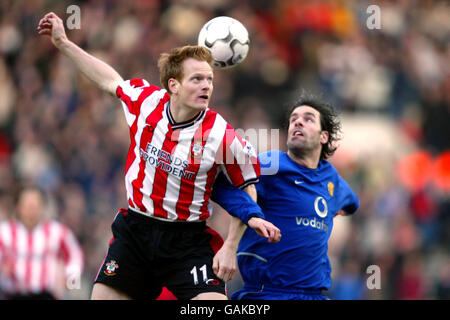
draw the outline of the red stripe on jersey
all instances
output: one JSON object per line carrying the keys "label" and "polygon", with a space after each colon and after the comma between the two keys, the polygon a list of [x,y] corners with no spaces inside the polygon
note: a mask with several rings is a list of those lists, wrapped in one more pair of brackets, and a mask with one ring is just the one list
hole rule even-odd
{"label": "red stripe on jersey", "polygon": [[[137,131],[137,121],[134,121],[134,122],[130,128],[130,136],[131,142],[126,162],[125,173],[126,174],[129,168],[135,159],[135,155],[133,151],[134,151],[135,145],[134,137]],[[132,106],[133,102],[132,102],[130,97],[129,97],[125,94],[120,86],[118,86],[116,91],[117,95],[127,106],[130,113]]]}
{"label": "red stripe on jersey", "polygon": [[214,165],[208,172],[207,177],[206,190],[204,194],[204,200],[201,208],[200,209],[201,214],[200,215],[199,219],[202,220],[206,220],[210,215],[208,208],[209,199],[211,195],[213,183],[214,183],[216,176],[218,164],[214,164]]}
{"label": "red stripe on jersey", "polygon": [[128,204],[131,208],[135,208],[134,203],[133,203],[131,198],[128,198]]}
{"label": "red stripe on jersey", "polygon": [[18,255],[17,248],[17,227],[18,227],[15,221],[12,221],[10,225],[11,235],[11,256],[13,257],[10,261],[10,267],[11,279],[13,286],[17,286],[17,281],[15,273],[16,263],[17,261],[15,257],[19,256]]}
{"label": "red stripe on jersey", "polygon": [[[192,149],[195,144],[201,144],[201,150],[204,150],[204,148],[212,128],[216,119],[217,114],[208,111],[202,123],[196,131],[191,141],[191,145],[190,147],[191,153],[189,157],[189,165],[186,170],[193,172],[193,179],[189,180],[184,177],[181,178],[179,197],[176,206],[176,211],[179,220],[187,220],[190,215],[189,208],[192,203],[195,187],[195,180],[200,167],[201,159],[203,152],[197,158]],[[211,189],[206,188],[206,193],[211,194]]]}
{"label": "red stripe on jersey", "polygon": [[44,288],[46,287],[47,277],[47,261],[49,252],[48,251],[50,243],[49,244],[50,230],[50,222],[47,221],[44,225],[43,229],[44,235],[44,246],[42,255],[42,259],[43,263],[42,264],[42,268],[40,278],[40,285],[43,289]]}
{"label": "red stripe on jersey", "polygon": [[[127,105],[129,112],[133,114],[137,114],[137,112],[140,108],[141,103],[151,94],[160,88],[155,86],[151,86],[144,89],[140,95],[137,101],[133,102],[129,96],[124,93],[122,88],[119,85],[116,91],[118,97]],[[131,142],[126,162],[125,173],[126,174],[129,168],[134,161],[136,157],[134,151],[136,144],[135,139],[134,139],[137,132],[137,117],[130,128],[130,138]],[[144,84],[142,79],[134,79],[130,80],[130,84],[135,85],[143,86]]]}
{"label": "red stripe on jersey", "polygon": [[135,114],[133,109],[134,103],[129,96],[124,93],[122,88],[119,85],[116,90],[116,94],[127,106],[129,112],[133,114]]}
{"label": "red stripe on jersey", "polygon": [[[158,105],[150,114],[146,120],[146,125],[141,134],[140,141],[140,149],[146,150],[148,143],[152,140],[154,129],[159,121],[163,118],[164,105],[168,100],[170,96],[166,95],[161,99]],[[136,179],[132,181],[133,193],[133,201],[138,207],[141,212],[145,212],[147,211],[145,207],[142,202],[143,196],[141,190],[145,176],[145,170],[146,162],[142,158],[139,164],[139,170],[138,175]],[[133,144],[135,145],[135,135],[131,139]],[[142,95],[139,99],[140,101],[141,97],[144,99],[148,96]],[[137,122],[133,123],[133,128],[136,123],[136,132],[137,130]],[[148,94],[149,94],[155,90],[148,90]],[[134,149],[133,152],[134,155]]]}
{"label": "red stripe on jersey", "polygon": [[30,288],[31,286],[31,277],[33,261],[33,240],[34,236],[33,235],[33,231],[28,231],[28,229],[26,234],[27,242],[26,263],[25,282],[26,288]]}
{"label": "red stripe on jersey", "polygon": [[228,123],[222,144],[222,152],[223,152],[222,156],[224,167],[225,167],[227,176],[230,178],[232,184],[237,187],[245,183],[245,180],[242,174],[241,169],[231,149],[231,145],[238,135]]}
{"label": "red stripe on jersey", "polygon": [[134,86],[135,87],[140,87],[144,86],[144,84],[143,79],[131,79],[130,81],[130,85]]}
{"label": "red stripe on jersey", "polygon": [[66,242],[67,235],[67,231],[68,231],[64,226],[61,231],[62,231],[61,233],[60,244],[61,252],[64,263],[67,263],[69,259],[70,255]]}
{"label": "red stripe on jersey", "polygon": [[[166,165],[170,165],[170,160],[168,161],[161,157],[162,152],[158,158],[158,163],[156,167],[153,185],[152,195],[150,196],[154,203],[154,215],[157,217],[167,218],[167,211],[163,207],[163,200],[166,194],[167,184],[168,172],[161,168]],[[172,155],[178,142],[178,138],[180,133],[180,130],[173,131],[169,124],[169,129],[167,133],[161,149],[171,155]]]}

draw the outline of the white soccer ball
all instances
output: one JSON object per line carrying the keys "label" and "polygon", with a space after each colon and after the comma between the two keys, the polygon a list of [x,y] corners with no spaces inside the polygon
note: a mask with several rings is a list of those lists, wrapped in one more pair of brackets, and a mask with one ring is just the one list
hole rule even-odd
{"label": "white soccer ball", "polygon": [[224,68],[235,66],[245,59],[249,50],[249,35],[247,30],[241,22],[233,18],[225,16],[219,16],[208,21],[202,28],[199,34],[198,41],[198,45],[205,47],[211,52],[214,61],[213,63],[215,67]]}

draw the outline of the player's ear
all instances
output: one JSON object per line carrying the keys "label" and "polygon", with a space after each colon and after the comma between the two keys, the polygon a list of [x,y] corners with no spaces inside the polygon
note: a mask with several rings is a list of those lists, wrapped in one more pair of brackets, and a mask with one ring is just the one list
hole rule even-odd
{"label": "player's ear", "polygon": [[178,93],[178,90],[180,85],[179,81],[174,78],[170,78],[168,81],[168,88],[171,93],[174,94]]}
{"label": "player's ear", "polygon": [[320,136],[320,142],[321,144],[325,144],[328,143],[329,136],[329,132],[327,131],[321,131]]}

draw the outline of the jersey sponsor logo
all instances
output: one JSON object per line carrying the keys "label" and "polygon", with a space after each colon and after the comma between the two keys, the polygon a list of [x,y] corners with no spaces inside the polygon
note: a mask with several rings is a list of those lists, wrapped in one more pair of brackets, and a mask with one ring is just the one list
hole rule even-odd
{"label": "jersey sponsor logo", "polygon": [[148,143],[146,149],[147,150],[140,149],[140,156],[150,165],[156,168],[158,168],[168,173],[178,177],[183,178],[190,181],[193,181],[195,177],[195,172],[184,170],[189,166],[189,162],[171,154],[168,152],[160,149]]}
{"label": "jersey sponsor logo", "polygon": [[324,218],[327,216],[328,210],[327,203],[325,199],[322,197],[320,196],[316,198],[314,202],[314,208],[316,213],[319,217]]}
{"label": "jersey sponsor logo", "polygon": [[296,221],[297,225],[302,225],[306,227],[310,227],[320,229],[318,230],[322,230],[326,233],[328,233],[329,228],[327,224],[325,224],[324,220],[319,220],[315,217],[311,219],[306,217],[296,217]]}
{"label": "jersey sponsor logo", "polygon": [[303,183],[305,182],[300,180],[296,180],[294,181],[296,185],[298,185]]}
{"label": "jersey sponsor logo", "polygon": [[115,260],[111,260],[110,262],[106,264],[106,271],[105,269],[104,274],[108,276],[112,276],[116,275],[116,269],[120,268],[119,267]]}
{"label": "jersey sponsor logo", "polygon": [[[325,224],[324,220],[320,220],[315,217],[314,218],[300,217],[296,217],[296,221],[297,225],[302,225],[308,227],[308,226],[322,230],[327,233],[329,229],[328,225],[326,224]],[[326,200],[321,196],[317,196],[314,202],[314,208],[315,212],[319,217],[323,219],[327,216],[328,212],[328,208]]]}

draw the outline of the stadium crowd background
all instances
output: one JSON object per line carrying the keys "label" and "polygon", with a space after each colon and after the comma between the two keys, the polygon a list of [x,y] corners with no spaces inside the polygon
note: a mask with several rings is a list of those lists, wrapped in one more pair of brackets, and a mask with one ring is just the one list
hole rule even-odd
{"label": "stadium crowd background", "polygon": [[[336,218],[329,249],[332,266],[333,285],[329,295],[334,299],[450,299],[450,63],[450,8],[447,1],[307,1],[285,0],[244,1],[206,0],[172,1],[143,0],[135,1],[103,1],[1,0],[0,9],[0,221],[9,218],[14,211],[14,198],[19,187],[25,184],[38,184],[50,194],[49,214],[68,225],[75,233],[84,249],[86,265],[80,290],[68,291],[66,299],[87,299],[98,267],[105,253],[115,212],[126,205],[124,182],[124,165],[129,143],[129,137],[120,102],[102,92],[77,73],[73,65],[54,48],[49,39],[38,37],[36,30],[39,21],[46,12],[53,11],[64,20],[68,18],[67,7],[74,4],[81,8],[81,29],[66,30],[71,40],[111,64],[125,79],[141,77],[159,85],[156,63],[160,53],[176,46],[196,43],[197,33],[206,21],[218,15],[232,16],[243,22],[250,32],[251,44],[249,55],[243,64],[235,68],[216,71],[212,107],[221,113],[236,129],[282,129],[285,111],[304,88],[320,94],[334,103],[341,114],[343,125],[343,140],[331,161],[360,197],[361,207],[352,218]],[[369,290],[366,284],[369,265],[378,265],[381,271],[381,289]],[[366,10],[373,3],[381,8],[381,29],[368,29],[366,23],[370,15]],[[216,206],[211,225],[225,237],[228,215]],[[260,153],[271,146],[285,150],[285,134],[280,130],[279,140],[267,145],[264,138],[253,142]],[[239,286],[239,276],[229,287]]]}

